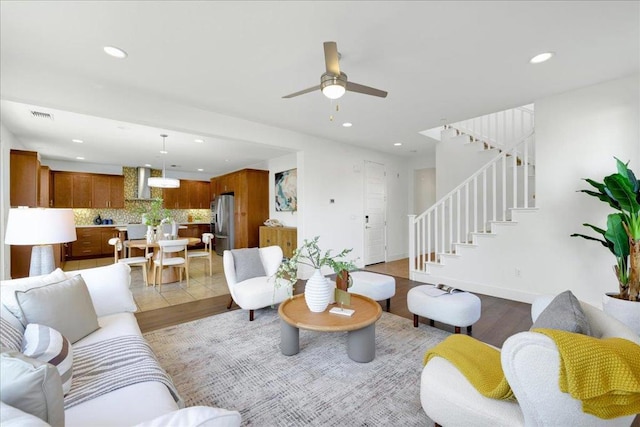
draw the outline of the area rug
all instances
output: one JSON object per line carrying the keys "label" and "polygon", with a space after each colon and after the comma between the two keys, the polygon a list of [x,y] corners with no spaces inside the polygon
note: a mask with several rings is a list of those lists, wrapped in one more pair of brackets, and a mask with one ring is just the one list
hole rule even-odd
{"label": "area rug", "polygon": [[293,356],[283,356],[279,350],[280,333],[279,320],[276,309],[257,310],[255,321],[249,323],[247,311],[238,310],[144,334],[162,365],[172,377],[187,406],[204,405],[240,411],[244,426],[424,426],[430,423],[420,404],[420,381],[423,354],[450,334],[425,325],[415,328],[410,320],[385,312],[376,324],[376,357],[371,363],[357,363],[348,358],[346,350],[346,333],[322,333],[300,330],[300,352]]}

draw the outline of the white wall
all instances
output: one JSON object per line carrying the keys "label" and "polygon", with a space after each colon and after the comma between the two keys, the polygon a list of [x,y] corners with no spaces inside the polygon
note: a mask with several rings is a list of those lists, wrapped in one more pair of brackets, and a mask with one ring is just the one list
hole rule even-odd
{"label": "white wall", "polygon": [[414,181],[413,180],[414,192],[414,199],[412,212],[417,215],[423,212],[433,205],[436,201],[436,172],[435,168],[427,168],[423,169],[418,169],[413,171]]}
{"label": "white wall", "polygon": [[2,240],[0,243],[0,278],[5,279],[10,279],[10,246],[4,244],[5,229],[6,227],[10,205],[10,149],[25,149],[21,142],[5,127],[3,123],[0,123],[0,187],[1,191],[0,202],[0,210],[1,214],[0,227],[0,236]]}
{"label": "white wall", "polygon": [[581,224],[586,222],[602,227],[606,226],[606,217],[612,210],[603,203],[577,191],[589,187],[582,179],[587,177],[602,181],[603,177],[616,171],[614,157],[631,161],[630,167],[640,174],[640,148],[639,109],[640,76],[636,74],[627,78],[611,81],[536,101],[536,201],[539,209],[537,213],[516,215],[519,225],[499,228],[497,238],[482,237],[478,249],[462,250],[460,260],[447,259],[447,264],[438,274],[472,290],[508,298],[530,301],[537,294],[554,294],[570,288],[579,298],[600,307],[603,293],[617,291],[617,282],[612,270],[615,260],[608,250],[597,243],[569,237],[574,232],[590,234]]}
{"label": "white wall", "polygon": [[[434,149],[434,154],[418,157],[410,157],[408,161],[409,178],[408,201],[408,213],[418,215],[424,210],[420,210],[421,202],[416,199],[425,198],[427,201],[433,199],[432,205],[436,200],[436,183],[435,166],[436,158]],[[426,169],[433,169],[433,183],[425,182],[417,177],[418,171]]]}

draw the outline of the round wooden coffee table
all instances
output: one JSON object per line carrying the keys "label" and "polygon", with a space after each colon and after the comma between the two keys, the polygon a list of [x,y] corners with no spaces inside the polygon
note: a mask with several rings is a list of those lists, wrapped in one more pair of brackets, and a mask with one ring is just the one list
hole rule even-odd
{"label": "round wooden coffee table", "polygon": [[299,329],[303,329],[321,332],[337,332],[344,331],[348,332],[347,349],[348,356],[354,361],[364,363],[372,361],[375,357],[375,322],[382,316],[382,309],[377,302],[367,297],[356,294],[351,294],[351,304],[347,308],[355,310],[352,316],[346,316],[329,313],[330,309],[337,306],[331,303],[323,313],[314,313],[309,310],[304,299],[304,295],[300,294],[282,302],[279,307],[279,315],[281,319],[281,350],[284,355],[290,356],[299,353]]}

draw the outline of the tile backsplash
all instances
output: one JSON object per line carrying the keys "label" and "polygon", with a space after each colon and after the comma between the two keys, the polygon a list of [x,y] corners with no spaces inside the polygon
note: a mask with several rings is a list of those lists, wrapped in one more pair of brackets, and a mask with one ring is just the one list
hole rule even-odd
{"label": "tile backsplash", "polygon": [[[94,225],[94,219],[99,215],[103,219],[111,219],[114,225],[116,224],[141,223],[141,214],[149,208],[151,200],[129,200],[136,197],[137,187],[137,175],[136,168],[123,166],[125,209],[73,209],[76,225]],[[209,223],[211,220],[211,211],[208,209],[169,209],[170,216],[178,223],[187,223],[190,215],[193,222],[204,222]],[[162,188],[151,188],[151,194],[152,198],[162,198]],[[162,171],[153,169],[150,176],[162,176]]]}

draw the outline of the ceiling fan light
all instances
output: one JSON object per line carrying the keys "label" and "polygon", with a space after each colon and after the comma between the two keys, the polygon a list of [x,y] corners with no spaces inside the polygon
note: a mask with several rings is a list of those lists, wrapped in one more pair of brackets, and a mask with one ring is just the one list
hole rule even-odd
{"label": "ceiling fan light", "polygon": [[174,178],[160,177],[149,177],[148,180],[148,187],[165,188],[180,188],[180,181]]}
{"label": "ceiling fan light", "polygon": [[345,87],[342,86],[338,84],[334,84],[332,85],[328,85],[323,88],[322,91],[325,96],[330,99],[337,99],[343,96],[346,91]]}

